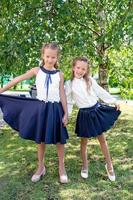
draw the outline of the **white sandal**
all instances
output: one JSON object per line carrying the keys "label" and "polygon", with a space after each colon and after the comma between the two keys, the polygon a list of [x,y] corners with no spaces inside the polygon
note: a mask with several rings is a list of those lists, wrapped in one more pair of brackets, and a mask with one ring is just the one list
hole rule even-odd
{"label": "white sandal", "polygon": [[60,183],[68,183],[68,178],[67,174],[62,174],[64,175],[59,175]]}
{"label": "white sandal", "polygon": [[59,172],[59,179],[60,183],[68,183],[68,177],[65,169],[64,168],[64,172],[61,176]]}
{"label": "white sandal", "polygon": [[[107,172],[108,177],[110,181],[115,181],[116,177],[113,169],[112,167],[112,170],[108,170],[107,165],[106,163],[105,168]],[[112,172],[113,174],[113,175],[109,173]]]}
{"label": "white sandal", "polygon": [[46,169],[45,166],[39,175],[38,174],[34,174],[31,179],[32,182],[38,182],[41,178],[43,176],[46,174]]}
{"label": "white sandal", "polygon": [[81,173],[81,177],[85,179],[88,178],[88,169],[84,169],[82,166]]}

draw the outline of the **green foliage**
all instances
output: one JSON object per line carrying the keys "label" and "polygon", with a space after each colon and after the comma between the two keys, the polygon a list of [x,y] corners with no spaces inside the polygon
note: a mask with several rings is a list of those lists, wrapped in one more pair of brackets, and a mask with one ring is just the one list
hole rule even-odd
{"label": "green foliage", "polygon": [[[87,56],[91,60],[93,67],[93,71],[97,71],[97,68],[103,68],[107,71],[106,74],[105,79],[107,79],[108,74],[108,66],[111,62],[108,62],[108,52],[111,48],[112,50],[116,49],[119,50],[122,44],[132,45],[132,30],[133,18],[132,5],[133,5],[131,0],[95,1],[93,0],[89,1],[85,0],[79,1],[57,0],[44,1],[42,0],[36,1],[38,0],[8,0],[10,1],[1,0],[0,5],[1,14],[0,25],[0,45],[1,49],[0,54],[0,71],[1,75],[10,74],[16,75],[21,74],[31,67],[38,66],[40,55],[40,49],[43,43],[54,41],[59,43],[62,51],[61,64],[61,68],[65,73],[65,79],[69,78],[71,70],[70,64],[73,58],[73,57],[81,55]],[[99,79],[103,79],[101,75]]]}
{"label": "green foliage", "polygon": [[39,50],[43,42],[47,42],[53,40],[57,41],[61,44],[65,57],[69,55],[85,54],[89,55],[95,59],[99,59],[98,51],[100,51],[99,45],[104,44],[106,48],[120,46],[120,42],[123,40],[125,35],[129,39],[132,33],[130,28],[131,28],[132,17],[131,10],[131,2],[124,0],[120,2],[117,0],[104,2],[86,1],[59,1],[55,0],[46,2],[47,1],[24,0],[23,2],[19,0],[14,1],[12,0],[8,1],[2,0],[0,5],[2,21],[1,29],[2,33],[1,38],[1,56],[2,60],[1,69],[3,66],[11,70],[11,67],[16,72],[15,66],[22,68],[22,72],[25,68],[36,64],[39,57]]}
{"label": "green foliage", "polygon": [[121,96],[126,99],[133,99],[133,62],[132,58],[133,54],[133,47],[129,46],[129,47],[124,46],[126,47],[121,47],[121,51],[111,50],[109,54],[110,60],[110,72],[109,83],[111,87],[118,87],[119,85]]}

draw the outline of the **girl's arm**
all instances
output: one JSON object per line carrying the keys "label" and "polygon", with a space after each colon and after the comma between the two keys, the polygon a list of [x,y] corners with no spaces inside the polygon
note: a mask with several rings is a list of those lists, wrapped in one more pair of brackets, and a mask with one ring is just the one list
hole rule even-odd
{"label": "girl's arm", "polygon": [[92,82],[92,87],[96,95],[102,100],[106,103],[110,104],[114,104],[117,108],[117,110],[120,108],[118,104],[117,105],[117,100],[111,96],[109,92],[108,92],[99,85],[97,83],[93,78],[91,78]]}
{"label": "girl's arm", "polygon": [[40,68],[37,67],[33,68],[25,73],[17,77],[10,81],[7,85],[2,88],[0,88],[0,93],[2,93],[15,85],[20,82],[24,80],[30,79],[32,77],[36,75],[37,75],[37,73],[39,69]]}
{"label": "girl's arm", "polygon": [[68,114],[68,116],[70,116],[72,112],[74,103],[75,103],[72,97],[72,84],[71,80],[69,80],[65,82],[65,92],[67,100]]}
{"label": "girl's arm", "polygon": [[67,103],[64,87],[64,78],[63,73],[60,73],[60,97],[64,112],[63,122],[65,126],[68,122],[68,116]]}

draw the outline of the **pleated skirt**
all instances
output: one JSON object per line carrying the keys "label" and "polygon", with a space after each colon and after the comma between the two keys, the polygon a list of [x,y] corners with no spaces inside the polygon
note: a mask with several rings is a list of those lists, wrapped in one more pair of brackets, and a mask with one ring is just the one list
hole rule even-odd
{"label": "pleated skirt", "polygon": [[62,122],[63,114],[64,114],[62,106],[62,104],[57,102],[51,103],[53,102],[46,102],[35,99],[22,97],[14,96],[0,94],[0,106],[3,113],[3,119],[7,122],[10,127],[19,132],[20,137],[24,139],[32,140],[39,144],[43,142],[46,144],[55,144],[59,143],[61,144],[65,144],[67,139],[69,138],[67,130],[64,126]]}
{"label": "pleated skirt", "polygon": [[116,108],[115,107],[104,104],[97,102],[94,106],[87,108],[80,108],[77,116],[75,132],[76,133],[78,137],[85,137],[87,138],[96,137],[106,131],[110,129],[114,124],[121,112],[120,110],[116,110]]}

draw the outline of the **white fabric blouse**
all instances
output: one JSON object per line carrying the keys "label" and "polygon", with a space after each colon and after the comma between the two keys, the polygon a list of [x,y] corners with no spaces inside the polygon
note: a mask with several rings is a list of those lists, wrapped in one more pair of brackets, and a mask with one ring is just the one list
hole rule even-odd
{"label": "white fabric blouse", "polygon": [[87,86],[85,81],[83,78],[77,79],[79,78],[74,78],[71,82],[71,80],[66,81],[65,86],[65,90],[67,98],[68,110],[69,115],[71,114],[73,106],[73,104],[77,104],[75,105],[79,108],[85,108],[94,106],[97,102],[99,98],[100,99],[104,102],[109,104],[113,104],[116,103],[116,99],[111,96],[108,92],[99,85],[97,83],[92,77],[90,77],[92,83],[90,88],[88,92],[87,90]]}
{"label": "white fabric blouse", "polygon": [[54,70],[52,71],[44,69],[43,70],[40,68],[37,74],[36,79],[37,96],[37,97],[39,100],[54,102],[59,102],[60,100],[59,88],[60,80],[60,72],[55,70],[55,73]]}

